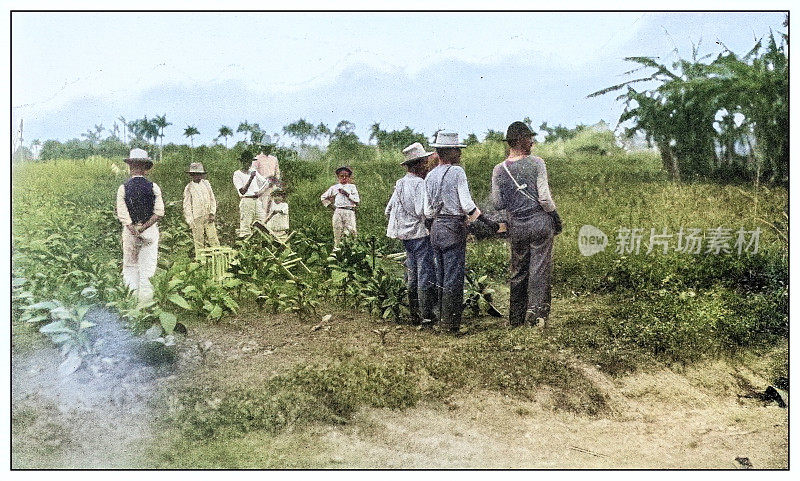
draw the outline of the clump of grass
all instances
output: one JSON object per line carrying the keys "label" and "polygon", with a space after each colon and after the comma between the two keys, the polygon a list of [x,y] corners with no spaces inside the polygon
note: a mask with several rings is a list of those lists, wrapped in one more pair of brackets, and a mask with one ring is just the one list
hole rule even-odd
{"label": "clump of grass", "polygon": [[653,362],[668,363],[687,363],[712,356],[732,354],[741,348],[765,347],[779,341],[788,331],[788,306],[784,290],[780,289],[753,293],[740,292],[721,283],[709,288],[697,289],[675,282],[656,290],[626,290],[612,294],[608,302],[588,314],[569,316],[556,335],[556,343],[573,349],[582,358],[599,366],[605,371],[615,375],[630,372]]}
{"label": "clump of grass", "polygon": [[501,330],[489,331],[472,337],[469,341],[423,361],[425,367],[432,377],[440,383],[439,395],[446,394],[447,389],[472,388],[493,390],[528,398],[534,394],[537,388],[548,387],[554,394],[555,408],[572,412],[594,415],[607,409],[606,398],[598,388],[580,372],[566,363],[556,352],[553,346],[534,329],[516,329],[511,331]]}
{"label": "clump of grass", "polygon": [[346,422],[360,406],[399,408],[413,406],[420,396],[416,374],[403,363],[370,362],[353,358],[346,358],[324,366],[298,367],[288,373],[271,378],[266,384],[258,387],[219,390],[201,387],[187,389],[179,395],[173,409],[172,419],[181,429],[186,437],[198,440],[261,431],[277,434],[285,430],[315,422],[340,424]]}

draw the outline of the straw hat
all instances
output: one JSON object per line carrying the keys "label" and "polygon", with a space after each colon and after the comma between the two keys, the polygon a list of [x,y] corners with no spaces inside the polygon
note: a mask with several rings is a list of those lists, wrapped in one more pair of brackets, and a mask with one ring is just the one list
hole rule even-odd
{"label": "straw hat", "polygon": [[187,172],[187,173],[192,174],[205,174],[206,172],[202,163],[198,162],[194,162],[192,163],[191,163]]}
{"label": "straw hat", "polygon": [[148,155],[148,154],[145,150],[137,148],[133,148],[135,149],[130,150],[129,157],[123,160],[127,163],[135,162],[142,163],[148,163],[152,165],[152,159]]}
{"label": "straw hat", "polygon": [[405,160],[400,165],[410,165],[429,156],[434,154],[434,152],[426,152],[422,144],[418,142],[416,142],[402,150],[405,157]]}
{"label": "straw hat", "polygon": [[464,148],[467,146],[460,143],[458,133],[454,132],[437,132],[433,143],[429,144],[435,148]]}

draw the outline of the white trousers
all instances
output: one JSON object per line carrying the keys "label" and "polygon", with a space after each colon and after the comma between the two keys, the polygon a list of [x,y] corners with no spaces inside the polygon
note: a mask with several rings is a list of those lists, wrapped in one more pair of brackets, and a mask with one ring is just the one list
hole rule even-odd
{"label": "white trousers", "polygon": [[153,225],[141,234],[141,239],[136,238],[124,226],[122,230],[123,264],[122,271],[123,280],[126,286],[136,294],[140,304],[145,303],[153,299],[153,287],[149,279],[154,275],[157,265],[159,231],[157,225]]}
{"label": "white trousers", "polygon": [[336,208],[333,213],[332,222],[334,238],[334,245],[337,245],[345,235],[356,235],[356,216],[354,211],[340,208]]}
{"label": "white trousers", "polygon": [[262,222],[263,223],[266,219],[266,214],[264,211],[260,198],[248,198],[242,197],[239,204],[240,214],[240,221],[239,228],[236,232],[239,237],[246,237],[252,233],[252,224],[257,221]]}

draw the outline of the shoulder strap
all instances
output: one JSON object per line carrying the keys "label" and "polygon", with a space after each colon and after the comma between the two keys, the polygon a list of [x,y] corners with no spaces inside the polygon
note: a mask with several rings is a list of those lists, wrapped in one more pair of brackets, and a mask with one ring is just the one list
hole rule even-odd
{"label": "shoulder strap", "polygon": [[512,174],[507,166],[506,161],[503,161],[501,164],[508,175],[516,187],[517,191],[529,199],[537,203],[538,205],[538,199],[536,199],[525,190],[529,186],[526,184],[519,184],[518,182]]}
{"label": "shoulder strap", "polygon": [[436,216],[440,213],[443,208],[444,203],[441,196],[443,187],[443,182],[447,174],[452,166],[452,164],[449,164],[441,178],[439,184],[439,188],[437,194],[438,199],[437,200],[437,204],[438,206],[436,212]]}

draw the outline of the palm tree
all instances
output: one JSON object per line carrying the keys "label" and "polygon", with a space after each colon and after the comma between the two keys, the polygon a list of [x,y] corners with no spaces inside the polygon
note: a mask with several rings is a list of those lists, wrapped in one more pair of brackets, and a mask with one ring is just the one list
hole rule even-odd
{"label": "palm tree", "polygon": [[252,127],[251,126],[247,121],[243,121],[245,122],[241,122],[237,128],[236,132],[241,132],[244,136],[243,141],[247,142],[247,136],[249,132],[250,132]]}
{"label": "palm tree", "polygon": [[121,122],[122,126],[123,138],[123,143],[127,143],[127,137],[128,123],[124,117],[125,116],[121,116],[117,119]]}
{"label": "palm tree", "polygon": [[160,160],[163,160],[163,145],[164,129],[168,126],[173,124],[166,121],[165,114],[160,116],[156,115],[156,116],[152,121],[153,125],[158,128],[159,132],[158,136],[160,139],[160,147],[159,156]]}
{"label": "palm tree", "polygon": [[227,149],[227,139],[229,136],[233,136],[233,132],[232,129],[224,125],[221,128],[220,126],[218,138],[220,137],[224,137],[225,139],[225,146]]}
{"label": "palm tree", "polygon": [[369,141],[375,140],[377,146],[381,145],[385,133],[381,130],[379,122],[376,122],[370,126],[370,132]]}
{"label": "palm tree", "polygon": [[187,126],[187,127],[184,131],[183,135],[190,138],[191,146],[192,150],[190,151],[191,153],[192,161],[193,159],[193,136],[198,135],[200,134],[199,130],[194,126]]}

